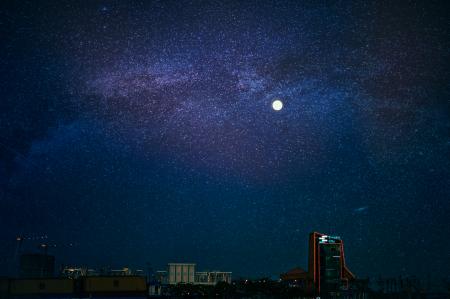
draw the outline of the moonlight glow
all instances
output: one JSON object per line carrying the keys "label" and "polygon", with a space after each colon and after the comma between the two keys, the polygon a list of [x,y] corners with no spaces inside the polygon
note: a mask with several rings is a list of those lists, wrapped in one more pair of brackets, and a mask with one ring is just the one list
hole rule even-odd
{"label": "moonlight glow", "polygon": [[272,103],[272,107],[274,109],[272,110],[279,111],[283,108],[283,104],[282,101],[277,99],[278,100],[274,100]]}

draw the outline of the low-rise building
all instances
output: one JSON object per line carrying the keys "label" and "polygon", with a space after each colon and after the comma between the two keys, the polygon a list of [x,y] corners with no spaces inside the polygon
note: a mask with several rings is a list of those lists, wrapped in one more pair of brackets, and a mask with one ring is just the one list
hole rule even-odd
{"label": "low-rise building", "polygon": [[232,283],[231,282],[231,276],[232,272],[212,271],[205,271],[203,272],[196,272],[195,275],[195,284],[214,285],[220,282]]}
{"label": "low-rise building", "polygon": [[193,283],[195,282],[194,277],[195,279],[195,270],[196,264],[194,263],[169,263],[168,268],[169,284],[188,283]]}
{"label": "low-rise building", "polygon": [[196,272],[196,263],[168,263],[168,271],[157,271],[155,274],[155,280],[160,284],[168,284],[172,285],[179,284],[193,284],[210,285],[214,285],[220,282],[224,282],[231,283],[231,278],[232,272],[214,271],[206,271]]}

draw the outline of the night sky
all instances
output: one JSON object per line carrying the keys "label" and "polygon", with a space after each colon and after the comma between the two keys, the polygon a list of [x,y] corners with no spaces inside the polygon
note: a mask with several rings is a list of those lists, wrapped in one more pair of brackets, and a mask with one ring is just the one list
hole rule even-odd
{"label": "night sky", "polygon": [[[450,275],[450,119],[448,11],[443,2],[425,1],[420,5],[410,1],[390,3],[354,1],[241,1],[2,1],[0,12],[0,275],[14,270],[15,236],[48,236],[45,241],[58,247],[49,249],[59,264],[144,268],[147,262],[155,269],[163,269],[168,262],[196,262],[199,269],[233,271],[234,276],[275,276],[296,266],[307,268],[307,236],[312,230],[343,237],[348,267],[358,276]],[[24,249],[37,251],[38,241],[25,240]],[[272,102],[278,99],[284,104],[280,111],[272,110]]]}

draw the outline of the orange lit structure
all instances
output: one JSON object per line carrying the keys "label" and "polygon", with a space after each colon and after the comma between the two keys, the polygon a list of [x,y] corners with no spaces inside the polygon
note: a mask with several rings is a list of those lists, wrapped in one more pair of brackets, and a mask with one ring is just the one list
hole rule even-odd
{"label": "orange lit structure", "polygon": [[344,244],[340,237],[336,236],[330,236],[316,232],[312,232],[309,237],[309,248],[308,271],[313,280],[314,289],[315,293],[320,294],[322,290],[325,291],[335,291],[347,289],[349,281],[355,279],[354,275],[347,267],[345,261]]}
{"label": "orange lit structure", "polygon": [[340,237],[336,236],[331,236],[316,232],[312,232],[309,237],[308,273],[298,267],[280,276],[283,281],[287,281],[305,289],[305,292],[319,295],[323,293],[335,292],[348,289],[349,282],[355,279],[354,275],[347,267],[345,261],[344,244]]}

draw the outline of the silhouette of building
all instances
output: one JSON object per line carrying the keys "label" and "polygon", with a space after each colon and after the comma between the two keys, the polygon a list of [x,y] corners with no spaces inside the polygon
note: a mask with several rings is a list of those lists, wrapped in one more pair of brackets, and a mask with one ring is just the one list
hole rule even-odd
{"label": "silhouette of building", "polygon": [[315,291],[320,294],[321,291],[330,292],[348,289],[348,284],[350,280],[354,280],[355,278],[354,274],[348,269],[345,262],[344,245],[342,239],[338,236],[330,236],[316,232],[312,232],[309,237],[309,261],[308,265],[310,274],[312,275]]}
{"label": "silhouette of building", "polygon": [[312,232],[309,237],[309,247],[308,268],[307,272],[300,268],[295,268],[286,273],[282,274],[280,278],[291,285],[303,288],[308,293],[313,293],[318,295],[322,293],[331,293],[349,289],[349,282],[354,280],[355,276],[347,267],[345,262],[344,245],[342,239],[338,236],[331,236],[316,232]]}

